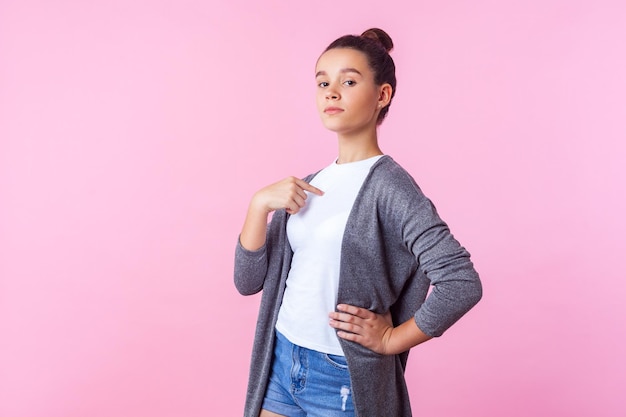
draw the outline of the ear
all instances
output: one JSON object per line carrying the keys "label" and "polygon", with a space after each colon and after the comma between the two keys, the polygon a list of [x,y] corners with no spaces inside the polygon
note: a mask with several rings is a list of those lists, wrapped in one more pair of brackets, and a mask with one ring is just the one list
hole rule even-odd
{"label": "ear", "polygon": [[382,108],[386,106],[390,103],[392,95],[393,90],[391,85],[387,83],[386,83],[382,85],[381,85],[379,89],[378,108]]}

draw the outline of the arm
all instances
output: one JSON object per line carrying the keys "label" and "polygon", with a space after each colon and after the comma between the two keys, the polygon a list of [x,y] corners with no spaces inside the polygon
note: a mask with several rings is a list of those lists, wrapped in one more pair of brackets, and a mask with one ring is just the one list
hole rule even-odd
{"label": "arm", "polygon": [[338,312],[330,312],[330,325],[338,330],[338,336],[344,339],[356,342],[380,354],[389,355],[398,354],[406,351],[415,346],[431,339],[432,337],[424,333],[417,325],[413,317],[395,328],[392,323],[390,314],[380,315],[365,309],[349,305],[341,304],[337,306]]}
{"label": "arm", "polygon": [[394,328],[385,315],[377,315],[370,311],[354,306],[339,305],[336,312],[330,313],[330,325],[338,330],[338,336],[344,339],[354,341],[378,353],[387,354],[394,354],[405,351],[418,344],[440,335],[478,302],[482,295],[482,289],[479,278],[469,258],[469,253],[454,239],[447,226],[439,217],[432,203],[424,196],[413,182],[400,191],[396,190],[384,200],[390,208],[387,212],[387,224],[398,228],[398,234],[407,249],[415,258],[419,268],[431,282],[433,289],[425,301],[410,319]]}
{"label": "arm", "polygon": [[[267,220],[270,212],[280,209],[285,209],[288,214],[295,214],[304,206],[306,198],[305,190],[321,195],[320,190],[297,178],[290,177],[264,188],[256,193],[251,200],[246,218],[235,252],[235,261],[234,276],[235,286],[242,295],[250,295],[259,292],[263,287],[268,264],[268,249],[266,245],[268,225]],[[271,240],[267,243],[271,245]]]}
{"label": "arm", "polygon": [[267,219],[270,212],[280,209],[286,209],[288,214],[295,214],[304,206],[307,196],[305,190],[318,195],[323,195],[322,191],[304,181],[294,177],[289,177],[283,180],[259,190],[252,198],[242,230],[240,237],[240,241],[242,246],[247,249],[253,251],[260,249],[265,243],[266,237]]}
{"label": "arm", "polygon": [[[395,327],[391,321],[390,313],[383,315],[356,306],[341,304],[337,306],[337,312],[331,312],[329,324],[336,329],[340,338],[358,343],[380,354],[398,354],[441,334],[477,303],[482,295],[482,288],[478,276],[469,259],[469,255],[458,243],[447,230],[447,226],[434,227],[420,235],[421,243],[414,243],[414,253],[418,253],[426,273],[434,287],[426,300],[412,318]],[[417,251],[417,247],[425,248]]]}

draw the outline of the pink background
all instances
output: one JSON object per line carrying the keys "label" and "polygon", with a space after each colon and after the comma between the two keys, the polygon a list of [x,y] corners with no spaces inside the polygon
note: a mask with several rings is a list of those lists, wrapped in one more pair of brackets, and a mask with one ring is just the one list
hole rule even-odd
{"label": "pink background", "polygon": [[313,69],[320,51],[337,36],[380,25],[395,41],[399,91],[380,134],[382,148],[410,171],[470,252],[484,281],[485,299],[443,337],[413,350],[407,373],[415,415],[425,417],[626,416],[626,274],[624,270],[626,189],[626,4],[622,1],[592,0],[343,2],[154,0],[72,1],[1,0],[0,5],[0,417],[180,417],[241,415],[259,297],[239,297],[232,283],[232,253],[250,195],[260,187],[289,175],[303,176],[329,163],[337,152],[334,136],[322,128],[315,111]]}

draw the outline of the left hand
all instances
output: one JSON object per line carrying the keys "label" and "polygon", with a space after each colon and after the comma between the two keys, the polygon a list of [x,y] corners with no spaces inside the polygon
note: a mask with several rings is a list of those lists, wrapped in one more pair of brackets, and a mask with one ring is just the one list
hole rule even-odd
{"label": "left hand", "polygon": [[394,329],[390,312],[383,315],[377,314],[366,309],[346,304],[339,304],[337,307],[338,312],[333,312],[329,313],[330,320],[329,324],[334,328],[340,330],[336,333],[340,338],[358,343],[367,348],[379,354],[386,354],[389,340]]}

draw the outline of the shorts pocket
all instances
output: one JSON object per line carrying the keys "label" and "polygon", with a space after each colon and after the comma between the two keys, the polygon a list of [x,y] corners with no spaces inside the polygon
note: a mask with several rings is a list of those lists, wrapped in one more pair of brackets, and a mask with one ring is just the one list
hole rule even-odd
{"label": "shorts pocket", "polygon": [[338,369],[345,370],[349,369],[348,368],[347,361],[345,357],[345,356],[336,355],[328,354],[323,354],[325,359],[329,364]]}

